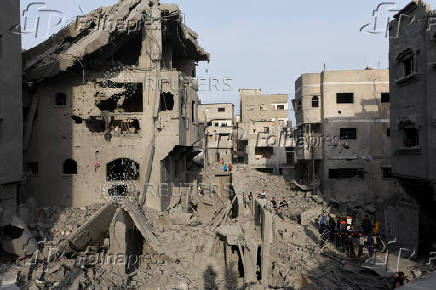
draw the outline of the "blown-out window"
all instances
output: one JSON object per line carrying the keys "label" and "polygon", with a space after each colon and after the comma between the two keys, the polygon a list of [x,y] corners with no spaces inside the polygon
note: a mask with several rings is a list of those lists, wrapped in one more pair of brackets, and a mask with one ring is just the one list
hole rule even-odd
{"label": "blown-out window", "polygon": [[66,106],[66,95],[63,93],[58,93],[57,95],[56,93],[55,100],[55,105],[58,106]]}
{"label": "blown-out window", "polygon": [[312,99],[312,107],[319,107],[319,100],[318,96],[313,96]]}
{"label": "blown-out window", "polygon": [[71,159],[67,159],[63,164],[63,173],[66,174],[77,174],[77,162],[75,160]]}

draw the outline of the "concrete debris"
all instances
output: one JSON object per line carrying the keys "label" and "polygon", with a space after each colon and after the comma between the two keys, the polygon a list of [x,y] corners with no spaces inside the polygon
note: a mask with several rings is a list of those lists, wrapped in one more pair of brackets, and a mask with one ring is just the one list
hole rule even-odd
{"label": "concrete debris", "polygon": [[[128,198],[114,202],[82,209],[40,209],[33,230],[39,240],[47,238],[41,251],[30,257],[9,262],[0,268],[0,274],[5,273],[12,286],[29,289],[53,288],[58,289],[70,288],[75,289],[93,288],[97,285],[102,288],[229,289],[243,288],[262,289],[266,287],[292,289],[334,289],[339,286],[352,289],[389,289],[393,274],[383,275],[348,258],[333,245],[327,242],[321,247],[319,243],[321,237],[314,222],[322,211],[329,212],[330,208],[312,199],[307,199],[304,192],[292,190],[280,177],[262,173],[241,165],[236,165],[231,178],[234,189],[226,195],[209,195],[208,206],[197,199],[193,210],[183,207],[184,202],[176,202],[166,213],[140,207],[136,201]],[[289,208],[275,209],[270,201],[274,199],[287,201]],[[206,224],[199,211],[202,206],[211,209]],[[208,181],[223,177],[210,171],[204,178]],[[243,202],[243,194],[252,191],[252,198],[248,204]],[[267,191],[267,198],[257,198],[258,191],[264,187]],[[249,184],[242,174],[256,176]],[[408,260],[403,260],[410,264],[410,270],[414,264]],[[62,249],[54,252],[51,247]],[[45,224],[41,222],[42,217],[47,220]],[[203,195],[209,191],[204,188]],[[300,216],[302,224],[297,223]]]}
{"label": "concrete debris", "polygon": [[1,242],[2,248],[7,252],[19,256],[27,256],[32,254],[38,250],[37,243],[32,234],[27,227],[27,225],[13,212],[8,210],[0,211],[0,225],[2,229],[2,235]]}
{"label": "concrete debris", "polygon": [[310,224],[322,214],[322,209],[318,207],[316,208],[308,209],[301,213],[300,218],[301,222],[300,220],[301,225],[305,225],[306,226]]}

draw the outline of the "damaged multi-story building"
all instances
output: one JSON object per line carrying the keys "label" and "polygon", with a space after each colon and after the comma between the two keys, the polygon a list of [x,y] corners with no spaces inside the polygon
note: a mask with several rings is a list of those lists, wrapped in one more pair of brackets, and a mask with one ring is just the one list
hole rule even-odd
{"label": "damaged multi-story building", "polygon": [[428,255],[429,251],[434,251],[436,219],[435,209],[436,167],[436,103],[435,99],[436,85],[434,81],[436,77],[436,29],[435,25],[436,11],[431,9],[430,5],[423,1],[415,0],[408,5],[395,16],[389,27],[390,31],[390,49],[389,54],[390,76],[390,89],[392,97],[391,110],[391,124],[393,155],[392,162],[392,174],[399,179],[406,192],[415,200],[420,209],[419,219],[420,255]]}
{"label": "damaged multi-story building", "polygon": [[397,181],[392,178],[392,152],[391,147],[389,70],[366,69],[364,70],[324,71],[320,73],[311,73],[303,74],[295,81],[295,97],[293,104],[295,111],[297,126],[295,134],[297,139],[296,154],[296,183],[319,189],[323,194],[345,208],[362,208],[375,215],[380,222],[387,236],[398,237],[404,245],[414,246],[416,242],[416,235],[402,231],[392,225],[399,219],[389,214],[392,208],[401,213],[410,213],[408,221],[403,221],[403,225],[413,227],[416,222],[416,208],[409,204],[400,204],[398,196],[402,191]]}
{"label": "damaged multi-story building", "polygon": [[272,172],[283,173],[283,168],[288,174],[293,167],[294,159],[294,143],[292,137],[291,123],[289,119],[288,106],[288,94],[262,94],[261,89],[240,89],[240,115],[241,121],[238,125],[238,160],[259,169]]}
{"label": "damaged multi-story building", "polygon": [[234,117],[234,105],[230,103],[222,103],[220,104],[200,104],[198,108],[199,112],[198,115],[199,121],[204,123],[206,127],[205,153],[204,156],[206,166],[223,160],[227,164],[233,161],[233,145],[234,137],[233,139]]}
{"label": "damaged multi-story building", "polygon": [[15,208],[19,200],[19,195],[20,183],[22,179],[22,162],[23,156],[22,149],[23,137],[22,133],[23,128],[22,105],[21,46],[21,35],[10,29],[17,26],[20,22],[20,5],[19,1],[10,0],[0,1],[0,11],[6,11],[9,13],[2,13],[0,20],[0,75],[2,76],[0,80],[0,188],[0,207],[5,208]]}
{"label": "damaged multi-story building", "polygon": [[162,4],[158,1],[124,0],[111,6],[99,8],[78,19],[43,43],[25,52],[23,56],[24,81],[33,85],[24,93],[24,108],[26,124],[25,137],[25,165],[28,170],[28,191],[43,205],[55,205],[79,207],[105,201],[107,197],[134,194],[143,205],[159,210],[167,208],[173,190],[187,182],[187,164],[193,155],[193,146],[202,141],[203,129],[199,127],[197,86],[195,79],[197,62],[209,60],[209,54],[198,45],[198,35],[183,23],[182,14],[177,5]]}

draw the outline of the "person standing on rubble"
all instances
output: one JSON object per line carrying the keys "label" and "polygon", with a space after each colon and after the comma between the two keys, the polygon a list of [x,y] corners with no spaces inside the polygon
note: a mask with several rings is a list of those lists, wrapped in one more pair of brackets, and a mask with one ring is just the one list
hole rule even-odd
{"label": "person standing on rubble", "polygon": [[362,221],[361,227],[364,235],[367,236],[369,236],[371,233],[372,229],[372,225],[370,220],[369,219],[368,215],[365,215],[363,220]]}
{"label": "person standing on rubble", "polygon": [[224,172],[227,172],[228,171],[228,167],[226,163],[223,168]]}
{"label": "person standing on rubble", "polygon": [[351,216],[349,215],[347,215],[346,220],[347,225],[346,229],[349,230],[350,230],[351,227],[353,223],[353,220]]}
{"label": "person standing on rubble", "polygon": [[372,257],[374,252],[374,237],[370,234],[367,239],[366,248],[367,246],[369,257]]}
{"label": "person standing on rubble", "polygon": [[333,243],[334,241],[336,229],[336,223],[334,217],[331,215],[329,215],[329,241]]}
{"label": "person standing on rubble", "polygon": [[247,206],[247,197],[245,193],[243,193],[243,200],[244,208],[248,207]]}

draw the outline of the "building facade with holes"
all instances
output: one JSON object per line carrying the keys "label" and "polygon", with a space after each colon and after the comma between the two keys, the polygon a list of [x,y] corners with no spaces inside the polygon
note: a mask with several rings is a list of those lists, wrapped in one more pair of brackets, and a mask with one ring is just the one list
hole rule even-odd
{"label": "building facade with holes", "polygon": [[294,163],[294,144],[291,135],[291,122],[289,119],[289,109],[288,94],[263,94],[260,89],[240,89],[240,116],[241,120],[237,125],[237,143],[238,159],[243,162],[255,168],[269,172],[279,172],[286,175],[291,175]]}
{"label": "building facade with holes", "polygon": [[392,174],[399,180],[409,196],[415,200],[420,208],[419,224],[420,238],[420,253],[425,254],[434,249],[432,245],[436,242],[436,235],[434,230],[436,226],[436,213],[434,209],[436,205],[436,101],[436,28],[435,23],[436,11],[423,1],[413,1],[398,13],[390,24],[390,50],[389,54],[390,76],[390,89],[392,97],[391,108],[391,124],[393,157],[392,164]]}
{"label": "building facade with holes", "polygon": [[0,2],[0,9],[1,13],[0,22],[0,115],[0,207],[7,208],[11,208],[16,206],[18,202],[19,185],[22,178],[22,151],[23,137],[22,133],[23,127],[22,113],[21,64],[21,38],[17,30],[11,31],[11,28],[16,28],[20,23],[20,1],[6,0]]}
{"label": "building facade with holes", "polygon": [[391,198],[401,193],[401,188],[396,180],[391,176],[392,162],[390,115],[389,70],[380,70],[367,69],[350,71],[326,71],[319,73],[302,74],[295,82],[295,98],[293,102],[297,124],[295,135],[298,141],[296,152],[296,180],[298,184],[319,186],[321,193],[340,204],[345,204],[350,207],[359,207],[379,216],[379,220],[383,219],[384,207]]}
{"label": "building facade with holes", "polygon": [[222,103],[218,104],[200,104],[198,109],[199,109],[198,117],[200,122],[204,123],[206,128],[205,135],[205,153],[204,155],[205,167],[223,160],[227,164],[231,163],[233,158],[234,138],[233,134],[235,125],[234,120],[234,105],[230,103]]}
{"label": "building facade with holes", "polygon": [[[121,1],[102,11],[108,12],[107,18],[116,21],[129,20],[132,30],[126,31],[100,29],[93,24],[98,23],[98,17],[93,13],[86,15],[84,19],[55,35],[56,42],[47,41],[24,53],[24,79],[34,84],[25,91],[25,117],[29,125],[24,133],[31,136],[25,155],[25,165],[28,169],[28,192],[36,197],[40,205],[55,205],[81,207],[95,203],[105,202],[113,196],[134,195],[142,205],[164,211],[168,205],[175,187],[188,187],[188,168],[193,156],[193,147],[203,139],[203,128],[198,120],[198,88],[195,78],[197,61],[209,60],[209,54],[199,47],[197,41],[198,35],[181,22],[181,12],[176,5],[159,4],[155,1],[137,1],[136,9],[127,9],[128,1]],[[151,17],[161,20],[150,23],[142,21]],[[112,16],[109,9],[115,9],[121,12]]]}

